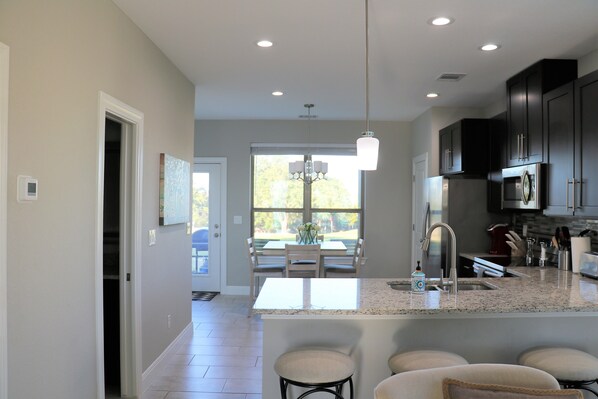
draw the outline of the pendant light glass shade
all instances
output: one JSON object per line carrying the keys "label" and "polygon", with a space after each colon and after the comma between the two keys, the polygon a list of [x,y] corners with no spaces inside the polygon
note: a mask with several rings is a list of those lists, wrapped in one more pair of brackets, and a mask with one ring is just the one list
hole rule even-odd
{"label": "pendant light glass shade", "polygon": [[369,131],[362,133],[362,137],[358,138],[356,143],[357,149],[357,163],[358,169],[367,171],[376,170],[377,168],[379,144],[379,140],[373,136],[373,132]]}

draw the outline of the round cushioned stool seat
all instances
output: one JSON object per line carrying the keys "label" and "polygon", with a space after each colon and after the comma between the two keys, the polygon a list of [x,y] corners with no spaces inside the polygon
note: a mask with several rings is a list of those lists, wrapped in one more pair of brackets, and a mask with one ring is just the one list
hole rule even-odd
{"label": "round cushioned stool seat", "polygon": [[469,363],[464,358],[456,354],[450,352],[431,350],[418,350],[392,355],[388,361],[389,367],[394,374],[396,374],[408,371],[463,365],[467,365]]}
{"label": "round cushioned stool seat", "polygon": [[276,361],[274,367],[276,373],[283,378],[292,381],[309,384],[321,384],[334,382],[344,380],[352,376],[355,370],[355,363],[351,357],[343,353],[331,350],[319,349],[301,349],[282,354]]}
{"label": "round cushioned stool seat", "polygon": [[518,363],[522,365],[531,367],[545,371],[560,381],[590,381],[598,379],[598,358],[579,350],[561,347],[545,347],[541,348],[533,348],[522,353],[518,359]]}

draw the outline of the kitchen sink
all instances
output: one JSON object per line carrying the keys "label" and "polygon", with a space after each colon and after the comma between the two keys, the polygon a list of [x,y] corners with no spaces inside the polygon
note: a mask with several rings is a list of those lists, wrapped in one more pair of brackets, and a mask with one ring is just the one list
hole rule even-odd
{"label": "kitchen sink", "polygon": [[[388,281],[387,283],[392,289],[400,291],[411,291],[411,282],[409,281]],[[443,289],[436,285],[432,285],[428,284],[424,287],[426,291],[443,291],[441,290]]]}
{"label": "kitchen sink", "polygon": [[[494,285],[484,281],[468,281],[464,282],[460,281],[458,284],[458,291],[465,291],[488,290],[495,290],[499,288]],[[452,284],[445,284],[447,290]]]}
{"label": "kitchen sink", "polygon": [[[480,291],[494,290],[498,289],[498,287],[490,283],[483,281],[460,281],[458,284],[458,291],[473,291],[482,290]],[[411,281],[388,281],[387,283],[392,289],[400,291],[411,291]],[[427,292],[428,291],[449,291],[451,286],[452,286],[452,282],[446,282],[445,280],[445,284],[441,286],[434,284],[427,284],[425,288]]]}

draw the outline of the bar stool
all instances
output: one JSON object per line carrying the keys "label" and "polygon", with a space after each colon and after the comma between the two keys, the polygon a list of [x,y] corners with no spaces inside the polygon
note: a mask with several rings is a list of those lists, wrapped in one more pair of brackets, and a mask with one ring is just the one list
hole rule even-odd
{"label": "bar stool", "polygon": [[350,392],[350,398],[353,399],[354,395],[352,376],[355,370],[355,363],[351,357],[343,353],[333,350],[305,348],[287,352],[278,357],[273,368],[280,378],[280,386],[282,399],[287,399],[288,384],[310,389],[296,399],[301,399],[315,392],[326,392],[332,394],[338,399],[344,399],[342,392],[344,383],[349,382]]}
{"label": "bar stool", "polygon": [[523,352],[518,356],[518,364],[542,370],[552,375],[565,388],[583,389],[592,393],[598,398],[598,392],[587,387],[594,383],[598,383],[598,358],[580,350],[563,347],[536,347]]}
{"label": "bar stool", "polygon": [[403,372],[424,369],[428,369],[453,366],[465,365],[469,364],[468,361],[459,355],[450,352],[434,350],[416,350],[412,351],[395,354],[388,359],[388,365],[391,370],[393,375]]}

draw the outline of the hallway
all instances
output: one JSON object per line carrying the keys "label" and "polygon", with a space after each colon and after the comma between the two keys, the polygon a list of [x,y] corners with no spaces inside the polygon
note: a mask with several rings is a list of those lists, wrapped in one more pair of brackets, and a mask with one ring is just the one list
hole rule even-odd
{"label": "hallway", "polygon": [[249,298],[245,296],[226,296],[218,295],[211,302],[192,301],[192,319],[194,326],[194,335],[186,343],[181,344],[177,352],[163,373],[143,395],[142,399],[261,399],[262,363],[262,323],[259,317],[248,318]]}

